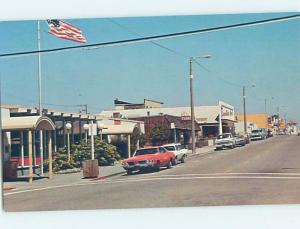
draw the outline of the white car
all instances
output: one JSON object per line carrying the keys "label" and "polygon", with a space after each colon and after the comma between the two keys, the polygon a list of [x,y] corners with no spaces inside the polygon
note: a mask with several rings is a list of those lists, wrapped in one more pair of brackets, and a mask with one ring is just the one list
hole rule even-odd
{"label": "white car", "polygon": [[235,148],[236,146],[236,140],[231,133],[223,133],[225,134],[218,135],[218,136],[215,142],[216,147],[216,151],[217,150],[225,148]]}
{"label": "white car", "polygon": [[182,163],[186,162],[185,161],[186,156],[187,157],[188,150],[183,147],[184,146],[179,143],[173,143],[171,144],[167,144],[162,146],[169,151],[174,153],[175,155],[175,165],[179,160]]}

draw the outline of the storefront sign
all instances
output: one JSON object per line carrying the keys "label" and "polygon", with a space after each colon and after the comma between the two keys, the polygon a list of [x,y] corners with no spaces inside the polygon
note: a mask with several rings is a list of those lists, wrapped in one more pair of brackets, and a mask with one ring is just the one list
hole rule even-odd
{"label": "storefront sign", "polygon": [[182,121],[186,121],[191,120],[191,116],[186,112],[182,112],[184,113],[181,113],[181,119]]}

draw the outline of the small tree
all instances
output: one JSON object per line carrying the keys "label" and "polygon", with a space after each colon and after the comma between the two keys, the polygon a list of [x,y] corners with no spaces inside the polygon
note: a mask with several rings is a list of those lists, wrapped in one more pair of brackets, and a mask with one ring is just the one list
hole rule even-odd
{"label": "small tree", "polygon": [[151,142],[155,145],[162,144],[162,143],[167,141],[169,137],[169,133],[164,131],[163,131],[162,127],[158,126],[155,127],[151,130],[150,137]]}

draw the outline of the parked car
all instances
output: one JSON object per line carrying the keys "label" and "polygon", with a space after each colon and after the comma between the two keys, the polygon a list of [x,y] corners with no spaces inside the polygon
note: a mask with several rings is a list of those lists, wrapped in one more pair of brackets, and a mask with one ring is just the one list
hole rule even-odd
{"label": "parked car", "polygon": [[133,156],[133,157],[127,159],[123,161],[122,160],[122,165],[125,170],[126,170],[127,174],[132,174],[134,170],[135,171],[141,171],[150,170],[159,171],[161,167],[165,167],[169,168],[173,165],[175,164],[175,155],[174,153],[169,151],[163,147],[148,147],[150,148],[145,148],[136,150]]}
{"label": "parked car", "polygon": [[246,144],[249,144],[250,142],[250,138],[251,140],[250,134],[246,133],[248,134],[244,134],[246,142]]}
{"label": "parked car", "polygon": [[236,145],[243,146],[247,145],[246,144],[246,140],[247,142],[246,137],[247,136],[241,135],[235,135],[235,141]]}
{"label": "parked car", "polygon": [[263,128],[258,128],[260,129],[256,129],[252,130],[251,135],[251,140],[262,140],[267,138],[267,131]]}
{"label": "parked car", "polygon": [[178,162],[179,160],[182,164],[183,163],[185,162],[185,158],[187,157],[188,150],[184,148],[184,146],[179,143],[174,143],[170,144],[163,145],[164,149],[165,148],[169,151],[174,153],[175,155],[175,164],[179,163]]}
{"label": "parked car", "polygon": [[268,139],[269,137],[273,137],[273,133],[271,129],[270,131],[268,128],[267,135]]}
{"label": "parked car", "polygon": [[225,148],[234,148],[236,147],[236,143],[235,139],[231,133],[226,133],[224,134],[218,135],[218,136],[215,142],[216,146],[216,150],[222,149]]}

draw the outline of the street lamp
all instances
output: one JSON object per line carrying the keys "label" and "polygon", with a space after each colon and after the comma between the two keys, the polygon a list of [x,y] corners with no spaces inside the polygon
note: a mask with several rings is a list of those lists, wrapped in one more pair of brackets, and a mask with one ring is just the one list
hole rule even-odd
{"label": "street lamp", "polygon": [[247,129],[247,125],[246,112],[246,94],[245,90],[246,92],[246,87],[255,87],[255,85],[250,85],[246,86],[243,86],[243,108],[244,124],[244,134],[247,134],[248,133]]}
{"label": "street lamp", "polygon": [[193,89],[193,82],[192,65],[193,61],[197,62],[196,61],[196,59],[201,58],[211,58],[211,55],[202,55],[204,56],[196,57],[190,57],[189,62],[189,69],[190,87],[190,97],[191,115],[191,122],[192,140],[192,152],[194,155],[195,151],[195,125],[194,106]]}
{"label": "street lamp", "polygon": [[66,123],[65,127],[67,131],[67,148],[68,158],[68,162],[70,162],[70,139],[69,134],[70,136],[70,131],[72,127],[71,123]]}
{"label": "street lamp", "polygon": [[85,141],[87,145],[88,135],[89,125],[88,124],[84,124],[83,127],[83,128],[85,132]]}

